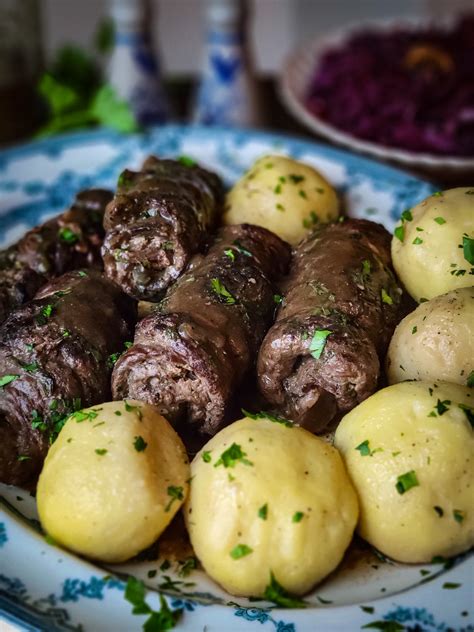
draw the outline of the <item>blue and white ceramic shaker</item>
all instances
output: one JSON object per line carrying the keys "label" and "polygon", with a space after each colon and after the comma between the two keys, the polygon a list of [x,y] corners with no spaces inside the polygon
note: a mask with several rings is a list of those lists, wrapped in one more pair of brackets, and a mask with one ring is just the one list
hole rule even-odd
{"label": "blue and white ceramic shaker", "polygon": [[255,83],[250,73],[245,44],[244,5],[240,0],[206,0],[206,33],[202,77],[197,91],[193,114],[193,122],[210,125],[239,126],[253,126],[259,123],[258,97]]}
{"label": "blue and white ceramic shaker", "polygon": [[165,122],[169,113],[168,104],[162,86],[158,59],[153,49],[150,26],[151,22],[151,3],[147,0],[109,0],[109,12],[114,24],[114,48],[108,65],[108,81],[115,89],[120,97],[129,103],[139,123],[143,125],[148,125]]}

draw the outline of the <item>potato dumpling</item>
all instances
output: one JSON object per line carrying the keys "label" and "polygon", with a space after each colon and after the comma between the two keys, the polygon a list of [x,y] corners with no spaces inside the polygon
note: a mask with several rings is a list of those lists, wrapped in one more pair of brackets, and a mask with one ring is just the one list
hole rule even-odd
{"label": "potato dumpling", "polygon": [[349,474],[358,493],[361,510],[358,531],[363,538],[389,557],[405,563],[428,563],[436,556],[452,556],[467,550],[474,544],[474,441],[471,423],[473,419],[474,390],[459,385],[442,382],[406,382],[390,386],[371,396],[345,416],[336,430],[335,443],[343,455]]}
{"label": "potato dumpling", "polygon": [[401,321],[395,331],[390,343],[387,358],[387,374],[390,384],[410,379],[430,381],[439,380],[466,385],[474,385],[474,287],[457,289],[421,304]]}
{"label": "potato dumpling", "polygon": [[244,418],[225,428],[209,441],[191,463],[192,480],[190,493],[185,508],[185,516],[193,548],[208,574],[232,594],[243,596],[264,596],[272,575],[279,584],[290,593],[303,594],[332,571],[340,562],[351,540],[358,516],[357,498],[337,450],[304,429],[271,421],[267,418],[254,419]]}
{"label": "potato dumpling", "polygon": [[431,195],[418,205],[402,214],[402,223],[396,227],[392,243],[392,255],[394,268],[409,294],[416,300],[429,299],[461,287],[471,287],[474,283],[474,188],[456,188]]}
{"label": "potato dumpling", "polygon": [[184,446],[170,424],[152,406],[136,401],[129,400],[101,404],[75,413],[69,418],[49,452],[39,479],[37,494],[38,513],[43,527],[59,544],[86,556],[107,562],[120,562],[130,558],[153,543],[168,525],[182,504],[187,494],[190,468]]}
{"label": "potato dumpling", "polygon": [[312,167],[287,157],[270,155],[258,159],[247,173],[237,182],[227,195],[226,208],[223,219],[225,224],[250,223],[265,227],[293,245],[297,244],[313,226],[320,222],[328,222],[337,219],[339,212],[339,202],[335,191],[325,178]]}

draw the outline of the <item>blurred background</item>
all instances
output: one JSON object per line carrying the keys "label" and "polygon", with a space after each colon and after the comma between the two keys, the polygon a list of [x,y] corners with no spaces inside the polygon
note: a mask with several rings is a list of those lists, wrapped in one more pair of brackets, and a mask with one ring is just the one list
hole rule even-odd
{"label": "blurred background", "polygon": [[[416,23],[440,25],[474,9],[472,0],[247,0],[0,0],[0,144],[4,146],[22,139],[103,125],[126,133],[147,125],[175,121],[265,128],[315,136],[390,160],[394,157],[343,138],[322,113],[321,84],[315,79],[316,93],[309,102],[316,65],[329,34],[357,26],[363,29],[369,20],[395,21],[401,19]],[[434,154],[453,154],[472,163],[455,166],[473,174],[474,146],[474,73],[471,62],[460,48],[455,54],[431,36],[421,41],[421,47],[411,45],[417,72],[410,79],[416,98],[429,103],[430,115],[450,98],[458,103],[456,113],[449,103],[450,128],[464,126],[458,135],[473,140],[469,147],[453,147],[430,128],[425,138],[431,137]],[[413,140],[417,133],[405,132],[407,141],[375,138],[377,146],[396,144],[401,151],[431,152],[431,145]],[[474,33],[464,27],[464,40],[473,55]],[[444,93],[433,106],[434,86],[444,84]],[[410,156],[400,164],[417,169],[420,161]],[[363,142],[375,140],[363,132],[353,134]],[[351,120],[341,126],[342,133],[352,132]],[[411,104],[401,104],[403,119]],[[472,69],[461,68],[469,63]]]}

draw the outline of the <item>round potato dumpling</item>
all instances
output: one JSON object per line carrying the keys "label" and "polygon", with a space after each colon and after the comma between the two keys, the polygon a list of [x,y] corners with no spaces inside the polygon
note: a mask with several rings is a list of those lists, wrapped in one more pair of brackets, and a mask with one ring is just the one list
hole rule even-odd
{"label": "round potato dumpling", "polygon": [[440,382],[406,382],[390,386],[378,392],[360,404],[343,418],[335,433],[335,444],[343,455],[349,474],[358,493],[361,511],[358,529],[361,536],[384,554],[400,562],[413,563],[428,563],[436,556],[452,556],[467,550],[474,544],[474,437],[470,422],[473,418],[474,390],[459,385]]}
{"label": "round potato dumpling", "polygon": [[192,480],[190,493],[185,508],[185,517],[193,549],[209,575],[233,595],[270,597],[267,589],[277,583],[290,593],[302,595],[331,572],[340,562],[352,538],[358,515],[357,498],[337,450],[309,432],[290,423],[277,423],[259,414],[256,419],[245,418],[225,428],[209,441],[191,463]]}
{"label": "round potato dumpling", "polygon": [[185,449],[180,439],[171,426],[152,406],[137,401],[129,400],[105,403],[76,412],[69,418],[49,452],[39,479],[37,494],[38,511],[42,526],[59,544],[88,557],[107,562],[119,562],[129,559],[153,543],[165,529],[184,501],[187,494],[190,469]]}
{"label": "round potato dumpling", "polygon": [[394,268],[409,294],[419,302],[445,293],[457,288],[474,286],[474,188],[456,188],[441,192],[435,193],[410,210],[405,211],[402,215],[402,223],[396,228],[392,243],[392,256]]}
{"label": "round potato dumpling", "polygon": [[249,223],[265,227],[293,245],[297,244],[317,223],[337,220],[339,213],[339,202],[335,191],[325,178],[311,166],[284,156],[268,155],[257,160],[247,173],[237,182],[227,195],[226,208],[223,219],[224,224],[232,224]]}
{"label": "round potato dumpling", "polygon": [[401,321],[394,333],[390,343],[387,358],[387,375],[390,384],[408,380],[439,380],[466,385],[474,385],[474,287],[457,289],[421,304]]}

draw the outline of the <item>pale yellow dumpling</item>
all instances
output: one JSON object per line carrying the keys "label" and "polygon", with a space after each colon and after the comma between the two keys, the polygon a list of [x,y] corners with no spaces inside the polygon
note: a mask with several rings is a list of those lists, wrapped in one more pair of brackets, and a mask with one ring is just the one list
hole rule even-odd
{"label": "pale yellow dumpling", "polygon": [[411,379],[420,380],[441,380],[465,385],[474,384],[474,287],[457,289],[439,296],[421,304],[403,319],[397,327],[391,340],[387,356],[387,376],[390,384]]}
{"label": "pale yellow dumpling", "polygon": [[250,223],[265,227],[293,245],[297,244],[314,226],[321,222],[336,221],[340,211],[339,203],[335,190],[321,174],[309,165],[284,156],[269,155],[258,159],[249,170],[233,187],[227,195],[226,208],[223,219],[224,224]]}
{"label": "pale yellow dumpling", "polygon": [[244,418],[223,429],[197,454],[191,465],[192,477],[190,494],[185,507],[185,517],[193,548],[208,574],[232,594],[246,596],[263,596],[273,574],[278,583],[291,593],[303,595],[333,570],[340,562],[351,540],[358,515],[357,499],[340,456],[335,448],[302,428],[291,427],[265,419]]}
{"label": "pale yellow dumpling", "polygon": [[382,389],[360,404],[343,418],[336,431],[335,444],[343,455],[349,474],[358,494],[361,509],[358,531],[362,537],[384,554],[400,562],[413,563],[428,563],[436,556],[450,557],[468,550],[474,543],[474,437],[470,422],[474,413],[474,390],[459,385],[440,382],[404,382]]}
{"label": "pale yellow dumpling", "polygon": [[72,414],[48,453],[38,484],[37,493],[38,512],[42,526],[59,544],[88,557],[108,562],[119,562],[129,559],[156,541],[183,503],[188,491],[189,465],[185,449],[180,439],[166,419],[152,406],[132,400],[101,404]]}
{"label": "pale yellow dumpling", "polygon": [[416,300],[429,299],[460,287],[470,287],[474,285],[474,188],[464,188],[460,187],[433,194],[417,205],[403,214],[403,221],[397,227],[392,242],[392,256],[394,268],[409,294]]}

